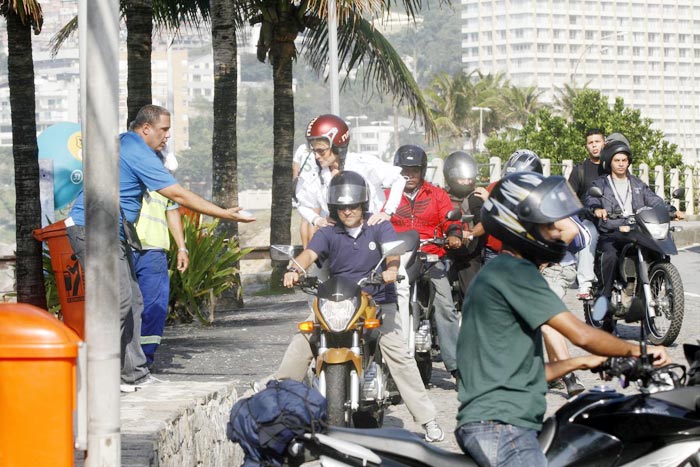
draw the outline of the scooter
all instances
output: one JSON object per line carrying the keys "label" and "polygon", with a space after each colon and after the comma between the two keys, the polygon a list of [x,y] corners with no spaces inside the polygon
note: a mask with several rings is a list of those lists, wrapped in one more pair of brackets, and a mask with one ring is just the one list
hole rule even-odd
{"label": "scooter", "polygon": [[[670,261],[670,256],[678,253],[671,233],[681,229],[670,226],[669,204],[641,208],[621,226],[617,235],[622,236],[627,242],[620,253],[617,266],[618,276],[614,283],[607,315],[602,319],[594,319],[594,300],[584,300],[584,316],[587,323],[595,327],[611,332],[615,326],[615,322],[621,319],[627,319],[633,297],[639,297],[644,301],[646,312],[640,318],[648,333],[650,342],[659,345],[671,345],[679,334],[682,324],[684,312],[684,295],[683,284],[678,270]],[[592,187],[588,195],[601,198],[604,193],[597,187]],[[592,290],[592,296],[596,297],[600,282],[595,280]],[[673,198],[683,197],[683,189],[673,192]],[[620,213],[610,213],[609,218],[622,218]]]}
{"label": "scooter", "polygon": [[378,271],[387,256],[397,256],[404,252],[403,241],[399,240],[381,245],[383,256],[369,277],[356,283],[346,278],[335,276],[322,283],[315,276],[311,276],[293,259],[294,248],[290,245],[272,245],[270,249],[272,259],[280,261],[292,260],[303,273],[298,285],[304,292],[315,296],[312,306],[315,320],[298,323],[299,331],[308,335],[314,357],[315,372],[314,385],[328,401],[328,421],[330,425],[365,427],[380,427],[383,422],[384,410],[386,406],[399,403],[401,399],[379,349],[378,342],[382,317],[371,295],[362,290],[362,286],[380,286],[384,283]]}

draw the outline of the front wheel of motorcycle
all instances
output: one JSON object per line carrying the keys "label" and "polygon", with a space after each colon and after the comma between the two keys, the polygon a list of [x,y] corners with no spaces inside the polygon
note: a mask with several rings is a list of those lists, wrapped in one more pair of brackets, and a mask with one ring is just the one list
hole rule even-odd
{"label": "front wheel of motorcycle", "polygon": [[327,364],[322,371],[325,372],[327,406],[328,410],[328,424],[338,426],[350,426],[350,416],[348,404],[349,397],[350,373],[351,363],[347,362],[342,364]]}
{"label": "front wheel of motorcycle", "polygon": [[650,317],[647,312],[644,322],[647,328],[649,341],[654,344],[668,346],[674,343],[681,329],[684,313],[684,291],[680,274],[674,265],[670,263],[658,263],[652,267],[649,276],[649,281],[652,297],[655,303],[654,316]]}

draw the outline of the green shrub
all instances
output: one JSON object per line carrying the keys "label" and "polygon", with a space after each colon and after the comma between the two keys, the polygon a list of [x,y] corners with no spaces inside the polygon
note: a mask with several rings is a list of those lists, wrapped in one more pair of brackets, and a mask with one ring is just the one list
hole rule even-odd
{"label": "green shrub", "polygon": [[250,249],[241,250],[235,237],[229,239],[215,231],[219,220],[200,224],[187,216],[183,216],[183,224],[186,246],[189,251],[189,267],[182,275],[177,269],[177,245],[172,240],[169,255],[170,295],[170,318],[190,321],[195,317],[206,323],[211,322],[210,313],[203,310],[207,304],[213,306],[210,301],[230,289],[235,290],[239,297],[242,292],[238,264],[242,257],[248,253]]}

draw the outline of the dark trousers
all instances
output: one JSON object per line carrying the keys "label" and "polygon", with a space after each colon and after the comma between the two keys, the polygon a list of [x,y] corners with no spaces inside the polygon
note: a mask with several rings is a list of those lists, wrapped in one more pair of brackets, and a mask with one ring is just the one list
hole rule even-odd
{"label": "dark trousers", "polygon": [[612,289],[614,281],[617,276],[617,269],[618,259],[623,243],[613,236],[601,235],[598,241],[597,248],[597,253],[599,257],[598,264],[598,268],[596,272],[602,287],[599,292],[599,296],[611,297]]}

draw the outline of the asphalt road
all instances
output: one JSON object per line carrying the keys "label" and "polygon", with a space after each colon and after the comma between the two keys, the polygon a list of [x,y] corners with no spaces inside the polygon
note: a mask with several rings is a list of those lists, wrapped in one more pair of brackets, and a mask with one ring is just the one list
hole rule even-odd
{"label": "asphalt road", "polygon": [[[296,330],[296,323],[308,315],[307,296],[298,291],[288,295],[269,297],[248,297],[244,309],[217,313],[215,322],[208,327],[196,323],[168,326],[153,369],[154,374],[164,379],[174,381],[201,381],[236,380],[239,395],[246,395],[250,383],[271,373],[277,366],[291,336]],[[681,343],[700,340],[699,312],[700,306],[700,246],[683,249],[673,260],[681,272],[685,288],[685,317],[680,336],[669,350],[675,362],[684,363]],[[428,393],[438,409],[438,420],[447,433],[445,441],[438,444],[445,449],[459,451],[452,435],[458,405],[453,381],[440,363],[434,363],[432,385]],[[421,435],[423,430],[413,422],[404,405],[389,407],[385,419],[385,426],[403,427]],[[552,390],[547,395],[548,415],[566,402],[566,391]],[[582,318],[581,303],[575,299],[575,290],[570,290],[564,300],[572,311]],[[623,338],[638,339],[640,326],[623,324],[618,327]],[[578,376],[588,388],[601,383],[594,374],[579,371]],[[570,346],[573,355],[584,353],[580,349]]]}

